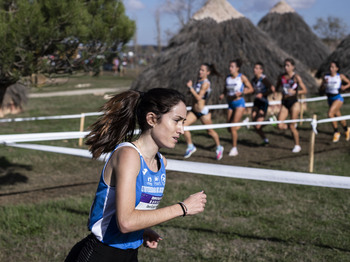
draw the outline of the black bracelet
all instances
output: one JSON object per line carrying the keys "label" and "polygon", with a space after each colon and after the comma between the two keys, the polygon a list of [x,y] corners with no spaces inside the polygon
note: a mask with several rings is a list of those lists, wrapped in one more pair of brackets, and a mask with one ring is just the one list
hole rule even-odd
{"label": "black bracelet", "polygon": [[178,202],[178,203],[181,207],[183,211],[183,217],[186,216],[187,212],[187,208],[183,202]]}

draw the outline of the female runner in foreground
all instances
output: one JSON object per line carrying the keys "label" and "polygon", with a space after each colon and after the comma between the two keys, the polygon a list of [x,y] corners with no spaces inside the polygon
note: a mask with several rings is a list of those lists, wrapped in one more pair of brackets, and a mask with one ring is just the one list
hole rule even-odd
{"label": "female runner in foreground", "polygon": [[[295,63],[293,59],[287,58],[284,62],[285,73],[281,74],[276,85],[276,89],[282,88],[282,105],[278,116],[278,120],[282,121],[287,119],[289,113],[291,119],[298,119],[300,111],[300,105],[298,101],[298,94],[306,94],[307,90],[300,76],[295,73]],[[299,135],[298,131],[296,127],[296,123],[290,123],[289,126],[293,136],[295,144],[294,148],[292,150],[293,153],[297,153],[301,151],[301,148],[299,140]],[[284,130],[288,128],[288,124],[283,123],[278,124],[278,128]]]}
{"label": "female runner in foreground", "polygon": [[[142,243],[150,248],[156,248],[161,237],[151,229],[151,227],[174,218],[187,215],[194,215],[203,211],[206,203],[206,195],[203,191],[193,194],[183,201],[160,209],[156,209],[162,197],[166,179],[165,168],[168,161],[157,151],[161,148],[174,148],[180,136],[184,131],[184,122],[186,118],[186,108],[183,95],[172,89],[156,88],[143,94],[132,90],[124,92],[115,96],[106,103],[103,108],[104,113],[92,127],[92,131],[88,134],[86,143],[95,159],[106,153],[110,153],[101,175],[94,201],[91,207],[88,225],[91,234],[74,246],[65,261],[137,261],[138,249]],[[136,119],[142,134],[134,140],[133,132],[136,126]]]}
{"label": "female runner in foreground", "polygon": [[[344,100],[340,93],[341,90],[345,90],[350,87],[350,81],[347,77],[342,74],[338,74],[339,68],[339,64],[335,61],[330,62],[330,74],[326,74],[323,79],[321,87],[321,92],[325,92],[328,98],[328,103],[329,107],[328,116],[330,118],[337,117],[341,116],[340,108],[342,107]],[[340,122],[344,130],[345,138],[346,142],[350,140],[350,131],[347,125],[346,120],[341,120]],[[334,131],[333,142],[338,142],[340,138],[340,133],[338,129],[338,124],[336,120],[332,124]],[[343,82],[346,85],[342,85]]]}
{"label": "female runner in foreground", "polygon": [[[227,123],[236,123],[240,122],[244,112],[245,108],[245,101],[242,95],[253,93],[254,90],[247,77],[239,72],[242,63],[241,59],[231,60],[229,68],[230,74],[226,79],[226,82],[223,94],[220,95],[220,101],[226,96],[227,102],[229,107],[227,113]],[[232,148],[229,153],[229,156],[238,156],[237,144],[238,136],[237,131],[240,127],[231,127],[232,143]]]}
{"label": "female runner in foreground", "polygon": [[[211,88],[211,84],[208,78],[209,74],[214,74],[219,75],[215,68],[212,64],[205,63],[200,66],[198,77],[198,80],[194,88],[192,81],[188,81],[187,86],[190,92],[193,97],[192,110],[189,112],[187,114],[185,125],[186,126],[193,124],[198,118],[205,125],[212,124],[211,114],[208,109],[205,105],[207,100],[209,97],[212,90]],[[220,145],[219,135],[212,129],[208,129],[207,132],[213,139],[216,145],[216,159],[221,160],[223,155],[224,147]],[[196,147],[193,145],[190,131],[185,131],[184,133],[185,139],[187,143],[187,148],[185,153],[184,158],[188,158],[196,151]]]}

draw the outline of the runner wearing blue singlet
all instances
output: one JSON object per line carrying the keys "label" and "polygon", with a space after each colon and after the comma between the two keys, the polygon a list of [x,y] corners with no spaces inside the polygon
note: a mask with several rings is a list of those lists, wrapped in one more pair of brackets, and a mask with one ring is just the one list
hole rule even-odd
{"label": "runner wearing blue singlet", "polygon": [[[279,76],[276,86],[276,90],[282,89],[282,105],[278,117],[278,121],[285,121],[289,113],[291,119],[298,119],[300,111],[300,105],[298,101],[298,94],[306,94],[307,90],[300,76],[294,72],[295,68],[295,63],[293,59],[287,58],[284,62],[284,66],[285,72]],[[290,128],[293,136],[295,145],[292,150],[293,153],[297,153],[301,151],[301,148],[299,140],[299,134],[295,123],[291,123],[288,125],[284,123],[278,124],[278,128],[284,130]]]}
{"label": "runner wearing blue singlet", "polygon": [[[263,73],[264,67],[262,62],[256,62],[254,68],[254,77],[251,81],[255,93],[255,97],[253,106],[252,111],[252,121],[257,122],[264,121],[267,111],[269,105],[267,96],[272,93],[275,92],[275,88],[266,77]],[[261,125],[254,125],[254,127],[259,136],[263,139],[263,144],[265,145],[269,144],[269,140],[266,138],[265,134],[262,129],[265,126]]]}
{"label": "runner wearing blue singlet", "polygon": [[[211,84],[208,78],[210,74],[214,74],[219,75],[219,74],[216,70],[214,65],[205,63],[200,66],[198,74],[198,80],[195,86],[193,86],[193,82],[191,80],[187,82],[187,86],[192,96],[192,110],[187,113],[187,118],[184,126],[188,126],[192,124],[198,119],[200,120],[202,124],[207,125],[212,124],[211,114],[207,107],[206,108],[206,103],[212,90],[211,88]],[[220,145],[220,140],[217,132],[212,129],[207,129],[208,134],[212,137],[216,145],[216,159],[218,160],[222,159],[223,155],[224,147]],[[185,131],[184,136],[187,144],[187,148],[185,153],[184,158],[189,158],[197,150],[193,143],[190,131]]]}
{"label": "runner wearing blue singlet", "polygon": [[[323,78],[322,84],[319,90],[327,95],[329,108],[328,115],[329,118],[337,117],[341,116],[340,108],[342,107],[344,100],[339,91],[347,90],[350,86],[350,80],[344,75],[338,73],[339,69],[339,64],[335,61],[330,62],[330,74],[326,74]],[[338,124],[335,120],[332,124],[334,131],[333,142],[338,142],[341,135],[338,129]],[[346,141],[350,141],[350,130],[347,126],[346,120],[341,120],[340,122],[344,130],[345,137]],[[343,86],[342,83],[346,83]]]}
{"label": "runner wearing blue singlet", "polygon": [[[240,59],[230,61],[229,67],[230,75],[226,78],[226,82],[223,94],[220,95],[220,100],[224,99],[225,96],[229,107],[227,113],[227,123],[236,123],[240,122],[244,112],[245,108],[245,101],[242,95],[253,93],[254,90],[247,77],[239,72],[242,62]],[[237,131],[240,127],[231,127],[230,129],[232,137],[232,148],[229,153],[229,156],[238,156],[237,144],[238,136]]]}
{"label": "runner wearing blue singlet", "polygon": [[[65,261],[70,262],[76,261],[87,262],[137,261],[138,249],[142,244],[150,248],[157,248],[159,242],[162,238],[151,227],[177,217],[188,215],[193,215],[203,212],[207,200],[204,191],[193,194],[182,202],[161,208],[157,208],[162,198],[166,179],[166,170],[167,160],[158,152],[160,148],[174,148],[180,136],[184,131],[184,122],[186,118],[186,108],[184,96],[176,90],[161,88],[156,88],[143,93],[133,90],[123,92],[111,98],[103,107],[103,114],[92,126],[86,140],[93,158],[97,158],[104,154],[109,154],[101,175],[93,203],[90,210],[88,225],[91,234],[76,244],[69,253]],[[142,133],[135,139],[134,132],[137,123]]]}

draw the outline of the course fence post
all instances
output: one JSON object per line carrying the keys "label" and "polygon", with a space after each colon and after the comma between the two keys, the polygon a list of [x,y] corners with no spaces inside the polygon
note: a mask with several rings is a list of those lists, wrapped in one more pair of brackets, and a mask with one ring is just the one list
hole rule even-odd
{"label": "course fence post", "polygon": [[[84,130],[85,114],[83,113],[81,114],[80,125],[80,132],[83,132]],[[79,138],[79,146],[80,148],[83,144],[83,138],[81,138],[83,137]]]}
{"label": "course fence post", "polygon": [[[313,129],[311,129],[310,143],[309,152],[309,172],[312,173],[313,173],[314,165],[314,155],[315,139],[315,135],[316,135]],[[313,121],[317,121],[317,116],[315,113],[313,116]]]}
{"label": "course fence post", "polygon": [[[304,119],[303,118],[304,111],[304,107],[305,103],[301,101],[300,102],[300,120]],[[303,93],[301,96],[300,94],[300,99],[303,100],[305,99],[305,95]],[[303,123],[303,121],[300,121],[300,127]]]}

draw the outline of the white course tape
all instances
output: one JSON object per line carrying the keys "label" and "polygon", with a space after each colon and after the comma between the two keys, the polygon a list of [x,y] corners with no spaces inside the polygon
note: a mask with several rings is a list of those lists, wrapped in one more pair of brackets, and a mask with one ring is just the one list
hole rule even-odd
{"label": "white course tape", "polygon": [[0,123],[9,122],[21,122],[25,121],[44,120],[49,120],[68,119],[73,119],[80,118],[83,116],[98,116],[102,114],[101,112],[91,112],[89,113],[85,113],[68,115],[52,116],[31,117],[25,118],[16,118],[0,119]]}
{"label": "white course tape", "polygon": [[[87,150],[83,149],[68,148],[64,147],[50,146],[45,145],[29,144],[5,143],[8,146],[20,148],[36,150],[41,151],[56,153],[70,155],[82,157],[91,159],[92,157],[91,153]],[[104,162],[107,155],[103,154],[97,159]]]}
{"label": "white course tape", "polygon": [[[350,115],[346,115],[346,116],[324,119],[316,121],[310,118],[302,119],[289,120],[279,121],[271,121],[251,122],[229,123],[219,124],[203,125],[199,125],[185,126],[184,130],[187,131],[214,129],[233,127],[242,126],[267,125],[277,124],[282,123],[289,123],[310,122],[313,130],[317,135],[317,124],[350,119]],[[39,141],[61,140],[64,139],[76,139],[83,138],[90,132],[80,132],[59,132],[43,133],[21,134],[0,135],[0,143],[26,142]],[[139,134],[140,130],[135,130],[135,135]]]}
{"label": "white course tape", "polygon": [[[314,102],[318,101],[327,100],[327,96],[323,96],[319,97],[317,97],[302,99],[297,100],[300,102]],[[219,104],[215,105],[206,105],[206,106],[209,110],[216,109],[226,109],[228,108],[228,104]],[[274,101],[269,101],[269,105],[277,105],[281,104],[281,100],[278,100]],[[253,102],[249,102],[245,103],[246,108],[247,107],[253,107]],[[342,94],[343,97],[350,97],[350,94]],[[188,108],[187,106],[187,110],[191,110],[193,108],[189,106]]]}
{"label": "white course tape", "polygon": [[331,118],[323,119],[316,121],[314,119],[311,121],[311,125],[313,130],[315,133],[316,134],[318,134],[317,128],[317,124],[322,123],[334,122],[343,120],[347,120],[350,119],[350,115],[346,115],[346,116],[337,117]]}
{"label": "white course tape", "polygon": [[[299,99],[299,102],[314,102],[318,101],[327,100],[327,96],[319,96],[321,97],[316,97],[303,99]],[[342,94],[341,93],[342,97],[350,97],[350,93],[346,94]]]}
{"label": "white course tape", "polygon": [[[68,119],[81,118],[83,114],[75,114],[71,115],[51,116],[32,117],[24,118],[16,118],[0,119],[0,123],[9,122],[20,122],[24,121],[45,120],[51,120],[64,119]],[[301,102],[313,102],[317,101],[326,100],[328,96],[320,96],[322,97],[318,97],[303,99],[298,100]],[[228,105],[225,103],[225,104],[209,105],[205,106],[210,110],[215,109],[227,109]],[[102,112],[92,112],[88,113],[82,113],[86,116],[97,116],[102,115]],[[269,105],[276,105],[281,104],[280,100],[276,101],[271,101],[270,100]],[[250,102],[246,103],[246,107],[252,107],[254,103]],[[349,97],[350,95],[350,94],[342,94],[343,97]],[[191,110],[192,108],[193,107],[189,106],[188,105],[187,110]]]}
{"label": "white course tape", "polygon": [[267,169],[251,168],[234,166],[203,163],[185,161],[175,160],[170,160],[169,158],[167,169],[170,170],[184,172],[226,177],[256,180],[263,181],[284,183],[326,187],[350,189],[350,177],[336,176],[306,173],[283,171]]}
{"label": "white course tape", "polygon": [[232,127],[245,126],[264,125],[268,125],[284,123],[293,123],[306,122],[310,122],[312,121],[311,117],[306,119],[296,119],[292,120],[276,121],[269,121],[253,122],[249,122],[229,123],[219,124],[203,125],[199,125],[185,126],[185,131],[203,130],[208,129],[215,129]]}
{"label": "white course tape", "polygon": [[350,115],[346,115],[344,116],[336,117],[324,119],[318,120],[317,123],[324,123],[337,121],[346,120],[350,119]]}
{"label": "white course tape", "polygon": [[41,141],[61,140],[64,139],[76,139],[85,137],[89,132],[80,132],[76,131],[78,132],[62,132],[40,133],[23,134],[7,135],[0,135],[0,143],[7,143],[20,142]]}
{"label": "white course tape", "polygon": [[185,127],[185,131],[203,130],[208,129],[215,129],[233,127],[244,126],[265,125],[270,125],[284,123],[286,124],[291,123],[310,122],[313,129],[316,134],[317,134],[317,124],[330,122],[337,121],[346,120],[350,119],[350,115],[346,115],[344,116],[331,118],[323,119],[316,121],[311,118],[299,119],[290,120],[278,121],[272,121],[250,122],[228,123],[221,124],[201,125],[197,125],[187,126]]}
{"label": "white course tape", "polygon": [[[216,176],[245,179],[273,182],[304,185],[337,188],[350,189],[350,177],[315,174],[264,169],[241,167],[226,165],[213,164],[167,159],[167,170]],[[10,143],[6,145],[9,146],[30,149],[78,156],[87,158],[91,158],[91,154],[88,150],[60,147],[29,144],[22,144]],[[99,158],[100,161],[105,161],[107,155],[104,155]]]}

